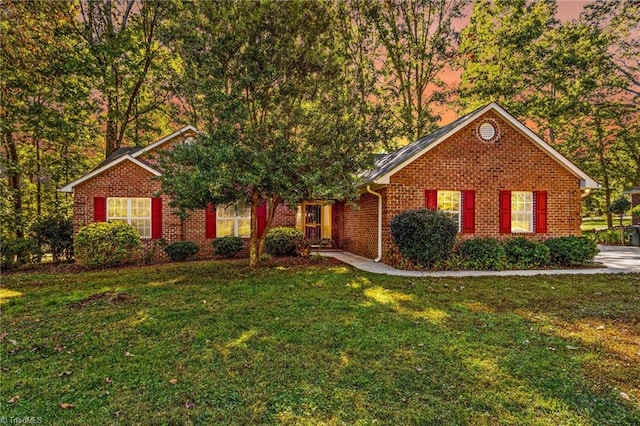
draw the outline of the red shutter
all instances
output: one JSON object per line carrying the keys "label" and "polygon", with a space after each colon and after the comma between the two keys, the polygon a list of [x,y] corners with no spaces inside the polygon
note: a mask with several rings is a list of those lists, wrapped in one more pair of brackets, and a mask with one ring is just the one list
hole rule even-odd
{"label": "red shutter", "polygon": [[106,222],[107,214],[107,206],[106,197],[94,197],[94,222]]}
{"label": "red shutter", "polygon": [[267,218],[267,206],[266,202],[263,202],[258,206],[257,213],[258,238],[259,236],[259,239],[262,235],[266,226]]}
{"label": "red shutter", "polygon": [[216,238],[216,210],[214,205],[209,204],[205,211],[205,234],[206,238]]}
{"label": "red shutter", "polygon": [[511,191],[500,191],[499,201],[500,199],[499,209],[500,233],[511,233]]}
{"label": "red shutter", "polygon": [[462,227],[462,233],[475,233],[475,190],[467,190],[462,192],[462,206],[463,210]]}
{"label": "red shutter", "polygon": [[162,236],[162,198],[151,198],[151,239],[160,239]]}
{"label": "red shutter", "polygon": [[547,233],[547,191],[534,191],[535,203],[535,233]]}
{"label": "red shutter", "polygon": [[437,190],[425,190],[425,205],[427,209],[433,210],[437,210]]}

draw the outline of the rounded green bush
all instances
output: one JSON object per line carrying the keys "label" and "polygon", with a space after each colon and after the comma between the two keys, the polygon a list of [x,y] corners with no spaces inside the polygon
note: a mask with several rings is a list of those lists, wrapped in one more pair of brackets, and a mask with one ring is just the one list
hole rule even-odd
{"label": "rounded green bush", "polygon": [[276,227],[268,231],[265,242],[265,252],[273,256],[295,256],[297,253],[297,247],[303,238],[303,234],[298,229],[290,227]]}
{"label": "rounded green bush", "polygon": [[424,209],[417,209],[403,212],[394,217],[391,221],[390,226],[391,234],[402,255],[413,263],[427,267],[431,267],[437,262],[443,261],[450,255],[455,242],[458,229],[458,223],[445,213]]}
{"label": "rounded green bush", "polygon": [[458,247],[457,251],[462,257],[465,262],[471,269],[486,270],[503,270],[508,266],[506,253],[504,247],[499,240],[492,238],[473,238],[462,242]]}
{"label": "rounded green bush", "polygon": [[121,222],[99,222],[92,223],[80,229],[76,237],[74,245],[74,254],[78,262],[90,266],[113,266],[118,265],[130,260],[135,256],[142,245],[138,233],[131,225]]}
{"label": "rounded green bush", "polygon": [[173,261],[184,261],[188,259],[196,256],[199,251],[199,247],[195,242],[189,241],[180,241],[167,245],[164,250],[168,257]]}
{"label": "rounded green bush", "polygon": [[561,237],[548,239],[544,244],[550,249],[550,259],[552,263],[563,266],[582,265],[592,261],[598,251],[595,241],[583,236],[579,237],[575,236],[568,236],[566,237]]}
{"label": "rounded green bush", "polygon": [[217,255],[228,258],[234,257],[238,253],[242,250],[243,246],[244,246],[242,238],[238,237],[230,237],[223,237],[214,239],[212,243],[215,251]]}
{"label": "rounded green bush", "polygon": [[508,240],[505,244],[505,250],[508,262],[516,267],[526,269],[545,266],[549,264],[550,258],[550,250],[546,245],[533,241],[523,237],[518,237]]}

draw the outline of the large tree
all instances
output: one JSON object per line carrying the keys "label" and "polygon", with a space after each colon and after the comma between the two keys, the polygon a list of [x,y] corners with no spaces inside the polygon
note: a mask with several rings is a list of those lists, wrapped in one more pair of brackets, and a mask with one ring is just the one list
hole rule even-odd
{"label": "large tree", "polygon": [[88,52],[87,59],[94,71],[94,94],[100,102],[102,111],[100,118],[104,123],[104,155],[108,156],[122,145],[125,140],[141,146],[166,127],[168,112],[171,106],[169,93],[165,88],[166,70],[171,61],[158,38],[160,28],[175,10],[173,2],[156,0],[78,0],[79,9],[74,11],[78,32],[84,41]]}
{"label": "large tree", "polygon": [[[190,106],[205,132],[196,142],[176,147],[164,161],[166,171],[162,177],[163,191],[173,198],[174,207],[183,212],[216,204],[241,201],[251,205],[250,266],[259,265],[264,248],[264,240],[278,206],[284,203],[293,206],[305,199],[328,199],[354,196],[355,173],[370,164],[370,154],[378,140],[374,131],[377,127],[379,110],[363,101],[357,83],[346,71],[349,67],[340,37],[336,33],[336,17],[331,3],[294,1],[286,2],[268,1],[257,3],[215,3],[202,1],[191,4],[184,11],[180,37],[169,41],[182,59],[183,77],[191,82],[183,87],[185,99],[195,101]],[[268,215],[265,231],[258,237],[257,210],[262,203],[268,203]]]}
{"label": "large tree", "polygon": [[47,214],[66,214],[71,201],[60,197],[55,189],[81,174],[87,163],[89,141],[93,137],[91,116],[95,110],[89,98],[90,92],[88,73],[84,59],[86,53],[72,30],[76,18],[71,18],[74,8],[73,3],[38,1],[3,1],[1,36],[2,52],[0,70],[0,128],[2,136],[2,156],[0,165],[6,178],[0,186],[2,194],[2,234],[22,237],[35,217]]}
{"label": "large tree", "polygon": [[436,129],[439,119],[438,109],[447,97],[450,91],[442,77],[456,57],[458,36],[455,26],[455,20],[461,17],[465,6],[470,2],[466,0],[390,0],[382,2],[368,2],[363,9],[368,19],[361,22],[354,21],[354,26],[360,26],[361,30],[372,31],[380,46],[371,52],[376,53],[377,77],[380,90],[378,102],[383,104],[392,111],[402,136],[412,141]]}

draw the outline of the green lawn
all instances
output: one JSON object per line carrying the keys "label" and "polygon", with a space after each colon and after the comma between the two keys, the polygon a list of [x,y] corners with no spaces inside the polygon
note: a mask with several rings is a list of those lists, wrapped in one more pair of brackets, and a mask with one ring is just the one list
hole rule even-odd
{"label": "green lawn", "polygon": [[[2,277],[1,415],[8,421],[32,417],[44,424],[367,424],[453,424],[640,425],[640,275],[617,275],[514,278],[423,279],[377,276],[339,265],[271,266],[252,272],[240,261],[226,262],[199,262],[74,274],[19,274]],[[73,408],[61,408],[60,403],[73,404]]]}
{"label": "green lawn", "polygon": [[[607,224],[606,219],[600,218],[583,218],[581,225],[581,230],[586,231],[602,229],[607,229]],[[631,225],[631,217],[624,217],[623,220],[623,225],[627,226]],[[619,228],[620,221],[618,217],[614,217],[613,222],[614,228]]]}

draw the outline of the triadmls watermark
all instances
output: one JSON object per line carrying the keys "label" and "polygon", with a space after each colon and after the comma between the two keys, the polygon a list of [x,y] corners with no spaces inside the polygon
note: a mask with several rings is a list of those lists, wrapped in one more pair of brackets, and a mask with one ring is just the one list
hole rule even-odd
{"label": "triadmls watermark", "polygon": [[17,417],[12,417],[0,416],[0,424],[18,425],[31,424],[42,424],[43,422],[42,417],[27,416]]}

